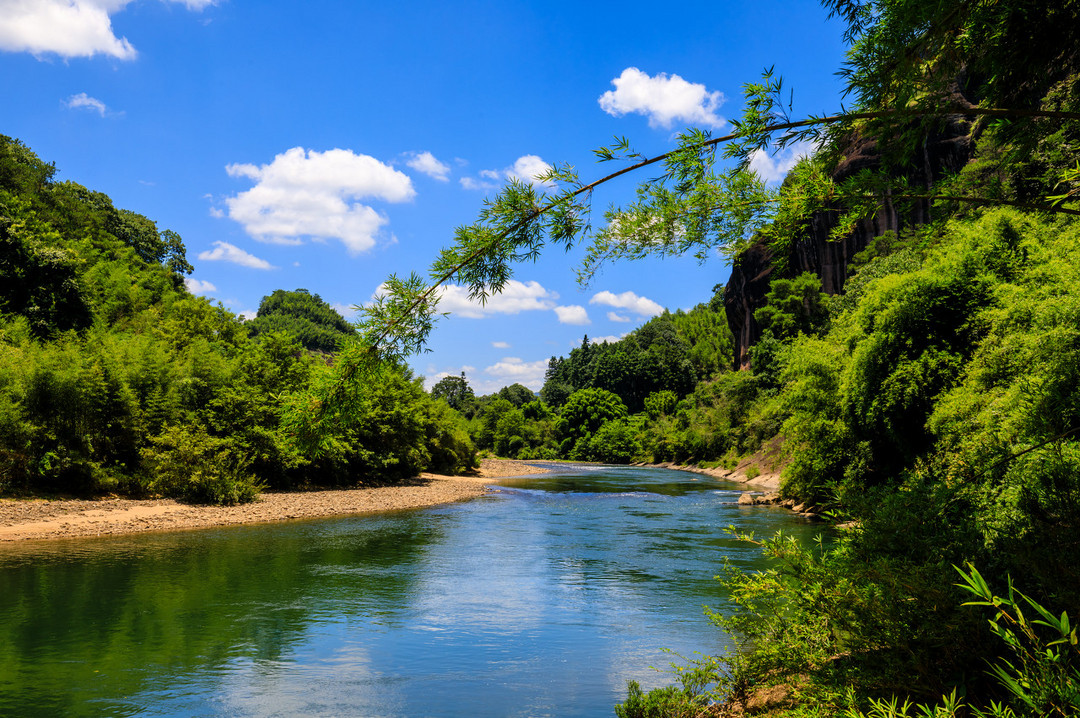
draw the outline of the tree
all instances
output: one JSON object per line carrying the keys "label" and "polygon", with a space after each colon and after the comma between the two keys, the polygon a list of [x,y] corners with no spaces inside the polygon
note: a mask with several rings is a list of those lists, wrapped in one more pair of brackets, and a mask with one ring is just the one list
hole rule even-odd
{"label": "tree", "polygon": [[519,383],[514,384],[503,388],[499,390],[498,396],[506,399],[511,402],[514,406],[519,408],[528,403],[536,399],[536,393]]}
{"label": "tree", "polygon": [[555,427],[560,440],[560,456],[576,459],[582,459],[587,457],[588,443],[594,433],[609,421],[625,418],[628,414],[626,407],[616,394],[602,389],[592,388],[575,391],[561,409]]}
{"label": "tree", "polygon": [[464,372],[459,376],[448,376],[443,378],[432,387],[430,393],[433,398],[442,399],[453,409],[463,413],[475,402],[475,394],[466,379]]}
{"label": "tree", "polygon": [[356,331],[344,318],[317,294],[313,294],[304,288],[291,291],[277,290],[262,299],[256,317],[246,325],[252,337],[271,331],[284,331],[297,338],[308,350],[335,353],[345,339],[355,336]]}
{"label": "tree", "polygon": [[812,273],[807,272],[793,279],[778,279],[771,282],[765,306],[755,312],[754,316],[764,330],[771,332],[775,338],[782,340],[793,337],[801,333],[809,335],[818,330],[828,318],[823,302],[820,279]]}

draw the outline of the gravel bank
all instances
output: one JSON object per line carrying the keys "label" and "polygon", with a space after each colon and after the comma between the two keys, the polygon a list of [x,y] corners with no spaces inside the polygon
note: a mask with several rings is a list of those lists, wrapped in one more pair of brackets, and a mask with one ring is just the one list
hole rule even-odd
{"label": "gravel bank", "polygon": [[190,505],[170,499],[138,500],[112,498],[97,500],[0,499],[0,542],[67,537],[96,536],[212,527],[248,523],[348,515],[424,507],[470,499],[484,494],[486,485],[499,478],[545,472],[546,470],[521,462],[485,459],[475,476],[449,477],[425,474],[402,485],[363,489],[265,493],[254,503],[228,507]]}

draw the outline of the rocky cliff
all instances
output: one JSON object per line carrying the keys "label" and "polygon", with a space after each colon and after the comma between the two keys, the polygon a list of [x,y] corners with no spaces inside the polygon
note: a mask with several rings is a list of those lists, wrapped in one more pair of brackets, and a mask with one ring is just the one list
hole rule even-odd
{"label": "rocky cliff", "polygon": [[[873,239],[887,231],[895,231],[928,222],[931,209],[929,201],[921,201],[913,207],[909,204],[902,211],[887,200],[880,213],[861,222],[854,232],[840,240],[830,240],[830,232],[837,224],[838,214],[835,210],[820,211],[813,216],[804,234],[793,243],[784,276],[796,276],[808,271],[821,277],[823,290],[829,294],[842,293],[851,259]],[[761,329],[754,319],[754,312],[763,306],[775,268],[771,249],[761,241],[744,252],[735,263],[724,292],[725,311],[734,339],[734,369],[744,369],[749,367],[748,349],[761,337]],[[913,187],[927,187],[934,181],[957,171],[972,158],[973,142],[967,123],[955,122],[926,137],[912,163],[901,170]],[[833,180],[840,182],[867,168],[874,169],[881,165],[881,154],[875,142],[854,136],[832,174]]]}

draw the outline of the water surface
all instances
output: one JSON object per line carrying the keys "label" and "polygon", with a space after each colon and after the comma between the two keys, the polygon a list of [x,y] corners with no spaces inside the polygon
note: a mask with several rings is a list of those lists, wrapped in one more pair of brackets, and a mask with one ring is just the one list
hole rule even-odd
{"label": "water surface", "polygon": [[490,497],[444,507],[379,515],[112,538],[56,541],[0,546],[0,716],[610,716],[631,678],[650,688],[669,683],[666,648],[683,654],[724,652],[728,647],[703,614],[703,607],[730,609],[715,577],[725,557],[748,570],[762,567],[758,552],[726,535],[728,525],[766,536],[780,529],[809,538],[816,529],[777,508],[737,506],[738,488],[683,471],[595,467],[559,467],[557,473],[509,481]]}

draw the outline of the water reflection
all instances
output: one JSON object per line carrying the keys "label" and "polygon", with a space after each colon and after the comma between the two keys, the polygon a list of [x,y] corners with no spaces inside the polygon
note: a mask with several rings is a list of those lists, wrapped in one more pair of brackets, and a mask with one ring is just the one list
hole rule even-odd
{"label": "water reflection", "polygon": [[726,606],[714,577],[724,556],[748,569],[761,565],[757,554],[724,534],[727,524],[766,535],[781,527],[809,535],[814,529],[777,509],[737,506],[737,492],[691,474],[660,470],[591,468],[513,482],[489,498],[437,509],[385,515],[119,538],[16,545],[0,556],[0,715],[561,715],[609,715],[630,677],[652,686],[667,682],[648,668],[668,663],[661,646],[681,652],[724,650],[720,636],[702,616],[702,605]]}

